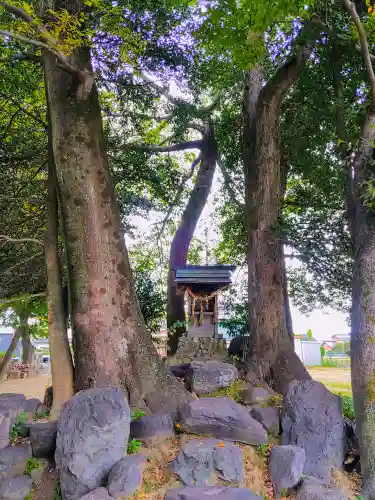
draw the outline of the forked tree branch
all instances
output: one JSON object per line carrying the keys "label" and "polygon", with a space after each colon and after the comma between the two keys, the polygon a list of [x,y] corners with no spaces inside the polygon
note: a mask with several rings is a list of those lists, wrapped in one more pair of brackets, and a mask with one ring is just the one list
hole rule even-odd
{"label": "forked tree branch", "polygon": [[25,295],[11,299],[0,300],[0,304],[3,304],[15,302],[20,300],[24,300],[33,298],[46,296],[46,292],[42,292],[38,293],[26,295]]}
{"label": "forked tree branch", "polygon": [[364,59],[368,75],[370,82],[372,97],[372,102],[375,103],[375,77],[374,70],[372,64],[372,60],[369,48],[368,43],[366,32],[364,27],[356,10],[355,4],[350,0],[343,0],[343,4],[346,9],[350,15],[354,24],[355,24],[359,38],[361,51],[362,55]]}
{"label": "forked tree branch", "polygon": [[195,141],[189,141],[173,145],[163,146],[143,144],[138,145],[134,145],[135,148],[140,149],[145,151],[156,152],[171,152],[182,151],[192,149],[200,149],[202,146],[202,140],[197,140]]}
{"label": "forked tree branch", "polygon": [[26,242],[37,244],[43,246],[43,241],[37,239],[31,238],[12,238],[8,236],[4,235],[0,235],[0,241],[5,241],[15,243],[28,243]]}

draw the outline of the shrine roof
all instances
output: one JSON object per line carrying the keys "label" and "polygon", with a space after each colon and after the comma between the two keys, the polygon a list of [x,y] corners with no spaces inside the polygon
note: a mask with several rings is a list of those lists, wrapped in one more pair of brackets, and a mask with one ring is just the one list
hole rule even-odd
{"label": "shrine roof", "polygon": [[231,278],[233,272],[236,268],[236,266],[230,265],[207,265],[205,266],[190,266],[175,268],[175,276],[174,280],[178,285],[191,284],[206,284],[229,285],[233,282]]}

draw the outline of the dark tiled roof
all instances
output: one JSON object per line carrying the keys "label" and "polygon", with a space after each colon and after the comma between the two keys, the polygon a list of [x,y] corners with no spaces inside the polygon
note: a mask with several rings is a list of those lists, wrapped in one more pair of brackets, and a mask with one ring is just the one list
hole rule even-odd
{"label": "dark tiled roof", "polygon": [[175,282],[179,284],[204,283],[228,285],[232,283],[231,277],[232,273],[236,268],[236,266],[226,265],[211,265],[207,266],[188,266],[174,269],[175,273]]}

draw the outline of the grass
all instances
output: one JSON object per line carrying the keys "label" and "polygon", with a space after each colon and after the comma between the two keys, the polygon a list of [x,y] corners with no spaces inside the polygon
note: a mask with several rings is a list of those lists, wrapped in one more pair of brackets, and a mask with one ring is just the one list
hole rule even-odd
{"label": "grass", "polygon": [[236,380],[229,386],[225,388],[220,389],[212,393],[205,395],[205,397],[227,397],[232,399],[239,403],[243,403],[242,391],[245,389],[246,385],[245,381],[240,380]]}
{"label": "grass", "polygon": [[36,469],[41,469],[42,466],[40,461],[36,458],[32,457],[27,459],[26,465],[25,474],[31,476],[32,471]]}
{"label": "grass", "polygon": [[133,439],[128,442],[127,454],[134,454],[138,452],[142,445],[143,444],[139,441],[135,439]]}

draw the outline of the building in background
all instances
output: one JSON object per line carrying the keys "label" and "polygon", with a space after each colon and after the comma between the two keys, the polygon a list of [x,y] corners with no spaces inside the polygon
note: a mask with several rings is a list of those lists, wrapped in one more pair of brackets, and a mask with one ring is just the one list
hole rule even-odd
{"label": "building in background", "polygon": [[[8,349],[11,343],[13,336],[14,335],[13,330],[6,328],[1,328],[0,326],[0,351],[1,353],[5,353]],[[20,339],[16,348],[13,354],[13,357],[21,358],[22,343],[21,339]]]}

